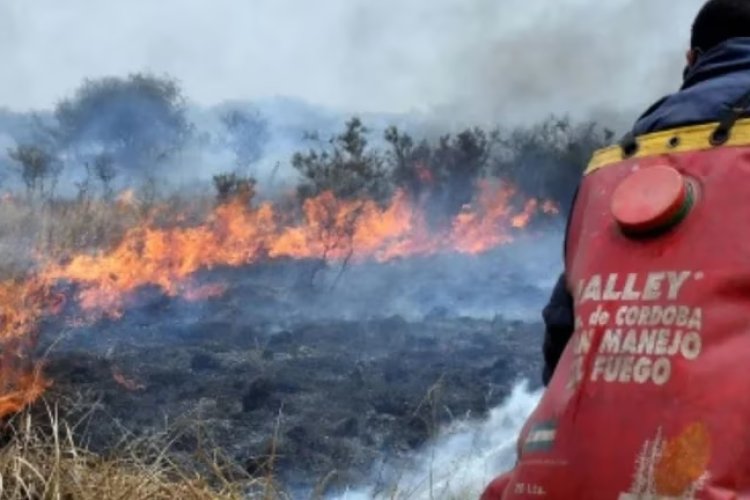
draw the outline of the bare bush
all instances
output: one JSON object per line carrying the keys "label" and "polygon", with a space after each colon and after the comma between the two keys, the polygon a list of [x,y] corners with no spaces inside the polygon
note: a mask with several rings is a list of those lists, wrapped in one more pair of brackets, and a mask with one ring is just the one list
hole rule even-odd
{"label": "bare bush", "polygon": [[25,186],[29,197],[38,196],[42,199],[50,195],[54,189],[60,170],[60,166],[55,157],[49,152],[40,146],[29,144],[22,144],[8,151],[9,157],[17,163],[20,176]]}
{"label": "bare bush", "polygon": [[254,178],[239,175],[235,173],[225,173],[213,175],[213,182],[216,192],[218,201],[222,203],[234,199],[238,199],[248,204],[255,192],[255,188],[256,182]]}
{"label": "bare bush", "polygon": [[556,201],[566,209],[570,206],[576,188],[593,152],[609,144],[615,133],[594,122],[575,124],[568,118],[559,118],[553,116],[543,122],[530,127],[506,131],[499,135],[498,143],[501,149],[493,159],[490,174],[510,179],[527,194]]}
{"label": "bare bush", "polygon": [[125,78],[112,77],[85,81],[73,96],[60,102],[55,110],[57,125],[54,132],[61,147],[69,149],[86,158],[89,151],[103,152],[115,158],[118,163],[124,166],[129,174],[151,169],[156,164],[171,157],[183,147],[192,132],[192,125],[187,121],[185,100],[177,83],[171,79],[142,74],[135,74]]}
{"label": "bare bush", "polygon": [[232,109],[222,114],[221,120],[228,134],[227,144],[234,154],[237,168],[241,171],[245,171],[262,157],[265,144],[269,137],[267,121],[261,117],[259,113],[246,109]]}
{"label": "bare bush", "polygon": [[328,147],[322,146],[316,150],[311,149],[306,153],[296,153],[292,159],[292,166],[302,175],[302,181],[298,188],[301,199],[305,199],[329,191],[341,199],[352,199],[367,198],[381,202],[388,201],[390,194],[390,186],[388,180],[388,172],[381,154],[369,148],[366,136],[368,130],[358,118],[353,118],[346,123],[344,131],[328,141]]}
{"label": "bare bush", "polygon": [[454,136],[444,134],[435,145],[425,140],[417,142],[408,134],[391,127],[385,131],[385,139],[390,146],[387,156],[393,184],[409,193],[413,199],[421,201],[428,209],[429,214],[438,218],[438,222],[442,222],[458,213],[463,206],[471,202],[476,192],[476,181],[487,174],[494,144],[497,139],[497,132],[487,132],[479,128],[467,129]]}

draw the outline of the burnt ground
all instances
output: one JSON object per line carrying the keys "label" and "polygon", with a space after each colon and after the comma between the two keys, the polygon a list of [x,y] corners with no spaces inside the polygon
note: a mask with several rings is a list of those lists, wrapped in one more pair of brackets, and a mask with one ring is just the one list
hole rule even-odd
{"label": "burnt ground", "polygon": [[[480,418],[507,396],[515,381],[524,378],[538,381],[542,325],[502,319],[456,317],[442,306],[421,317],[408,319],[398,315],[351,319],[315,317],[293,314],[303,299],[261,286],[253,276],[235,280],[224,296],[196,304],[165,296],[153,290],[145,290],[121,319],[60,330],[59,318],[45,325],[45,349],[51,345],[46,372],[55,382],[48,399],[88,401],[78,412],[90,411],[84,436],[91,449],[107,452],[127,434],[148,436],[175,429],[200,427],[206,438],[254,475],[267,473],[269,451],[274,450],[274,473],[289,488],[307,488],[330,476],[330,486],[357,485],[369,480],[374,466],[385,458],[393,461],[422,445],[444,425],[456,419]],[[204,445],[188,432],[175,441],[173,448],[187,455]]]}

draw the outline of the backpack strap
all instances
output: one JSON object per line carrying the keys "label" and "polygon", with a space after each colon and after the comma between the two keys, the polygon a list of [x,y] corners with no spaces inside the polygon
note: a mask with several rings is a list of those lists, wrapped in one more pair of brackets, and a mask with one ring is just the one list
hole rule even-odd
{"label": "backpack strap", "polygon": [[750,90],[744,94],[728,109],[720,116],[719,124],[711,135],[710,142],[713,146],[719,146],[725,144],[729,139],[731,135],[731,131],[736,122],[745,114],[750,106]]}
{"label": "backpack strap", "polygon": [[[731,136],[732,129],[738,120],[744,116],[750,108],[750,90],[741,96],[726,110],[720,115],[718,124],[711,135],[709,140],[711,145],[716,146],[720,146],[726,143]],[[630,131],[620,140],[619,145],[622,150],[623,159],[629,158],[636,154],[639,148],[639,144],[633,131]]]}

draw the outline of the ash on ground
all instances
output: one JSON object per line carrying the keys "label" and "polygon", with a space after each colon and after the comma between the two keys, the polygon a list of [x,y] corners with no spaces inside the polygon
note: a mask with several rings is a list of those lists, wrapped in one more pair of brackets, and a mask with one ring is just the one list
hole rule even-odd
{"label": "ash on ground", "polygon": [[[221,281],[228,284],[225,294],[197,303],[168,297],[156,290],[142,290],[121,319],[68,328],[61,336],[59,322],[44,325],[49,352],[46,373],[56,382],[47,398],[96,401],[78,412],[90,412],[81,432],[91,450],[107,452],[125,436],[145,436],[199,427],[204,438],[256,476],[272,473],[290,490],[308,489],[324,483],[329,492],[372,481],[374,468],[387,463],[390,468],[438,435],[441,428],[458,420],[481,419],[508,396],[518,379],[539,380],[542,325],[537,322],[477,315],[469,318],[448,307],[455,298],[434,288],[432,296],[445,301],[417,314],[393,314],[382,303],[408,304],[415,296],[404,292],[407,288],[417,294],[428,292],[424,287],[400,285],[400,299],[385,297],[389,288],[383,284],[370,298],[373,307],[365,314],[367,297],[331,269],[321,279],[313,263],[282,262],[240,270],[214,270],[201,277],[208,282]],[[514,299],[534,307],[545,295],[544,287],[513,279],[516,269],[503,274],[476,273],[461,286],[443,287],[461,295],[465,289],[479,297],[495,284],[497,306]],[[174,443],[172,449],[188,457],[205,444],[192,432],[184,432]],[[381,281],[398,275],[399,267],[382,268]],[[348,282],[366,273],[353,267]],[[347,285],[357,293],[347,301]],[[436,273],[449,273],[438,265]],[[435,268],[436,262],[419,264]]]}

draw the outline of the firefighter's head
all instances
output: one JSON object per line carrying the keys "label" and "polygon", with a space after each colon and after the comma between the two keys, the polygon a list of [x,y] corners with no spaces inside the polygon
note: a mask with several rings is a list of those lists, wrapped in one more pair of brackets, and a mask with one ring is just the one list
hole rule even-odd
{"label": "firefighter's head", "polygon": [[687,53],[687,60],[688,66],[692,66],[699,58],[703,54],[720,44],[732,38],[745,37],[750,37],[750,0],[708,0],[699,12],[692,27],[691,46]]}

